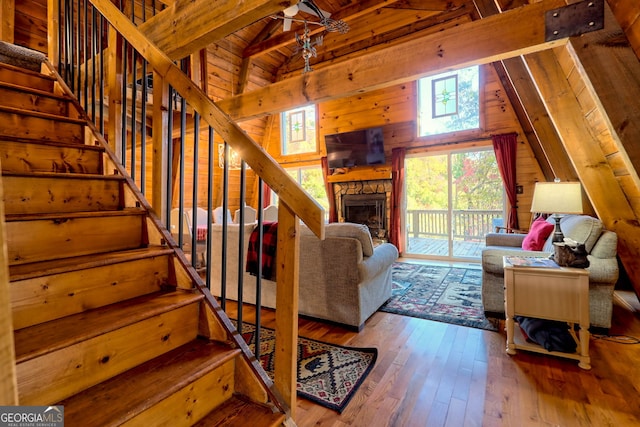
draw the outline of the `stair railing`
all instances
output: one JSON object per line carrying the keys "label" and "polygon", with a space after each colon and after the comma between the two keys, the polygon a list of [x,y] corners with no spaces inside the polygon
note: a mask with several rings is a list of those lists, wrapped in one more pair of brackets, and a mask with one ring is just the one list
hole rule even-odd
{"label": "stair railing", "polygon": [[[169,239],[171,246],[187,247],[185,227],[190,227],[191,266],[197,267],[199,258],[195,208],[205,200],[207,207],[206,265],[211,265],[211,222],[213,207],[213,187],[217,181],[224,189],[223,206],[228,207],[229,169],[226,161],[220,179],[216,179],[214,164],[216,142],[224,144],[225,154],[232,147],[243,159],[240,174],[243,189],[246,182],[246,163],[258,177],[260,190],[264,181],[279,196],[276,333],[275,386],[293,415],[295,411],[298,297],[299,218],[320,238],[324,239],[324,211],[258,144],[210,100],[188,75],[190,68],[189,58],[180,61],[180,68],[137,29],[136,24],[149,8],[148,2],[143,2],[142,13],[127,8],[130,3],[120,3],[120,9],[108,0],[49,0],[50,60],[55,64],[98,132],[103,133],[121,168],[144,196],[150,200],[155,214],[177,237],[177,243]],[[207,193],[197,187],[202,165],[206,171]],[[198,275],[194,274],[194,280],[212,303],[217,304]],[[188,203],[192,208],[191,225],[182,221]],[[178,224],[171,224],[171,207],[178,205]],[[240,300],[238,325],[241,329],[242,304]],[[192,176],[192,186],[187,186],[186,173]],[[245,204],[244,191],[239,200],[239,207]],[[210,285],[211,277],[207,270],[206,285]],[[192,157],[193,163],[186,165],[186,157]],[[200,146],[202,134],[208,143]],[[190,191],[192,197],[189,202],[184,195]],[[221,283],[224,291],[226,282],[222,276]],[[259,192],[259,209],[263,203]],[[199,158],[204,151],[207,160]],[[152,14],[157,12],[153,1]],[[146,149],[151,139],[151,150]],[[239,277],[243,269],[239,264]]]}

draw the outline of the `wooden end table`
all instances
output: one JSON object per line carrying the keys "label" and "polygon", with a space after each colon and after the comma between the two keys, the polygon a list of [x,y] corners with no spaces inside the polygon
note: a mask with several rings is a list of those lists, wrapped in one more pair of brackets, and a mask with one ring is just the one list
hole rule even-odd
{"label": "wooden end table", "polygon": [[[584,269],[561,267],[547,259],[535,259],[524,257],[513,257],[505,256],[503,261],[504,267],[506,329],[507,337],[506,351],[510,355],[516,354],[516,349],[520,349],[578,360],[580,369],[591,369],[589,351],[589,272]],[[576,353],[569,353],[550,351],[539,345],[526,341],[520,333],[514,335],[514,315],[566,322],[571,325],[570,332],[578,345]],[[579,333],[576,337],[573,326],[576,322],[579,326]]]}

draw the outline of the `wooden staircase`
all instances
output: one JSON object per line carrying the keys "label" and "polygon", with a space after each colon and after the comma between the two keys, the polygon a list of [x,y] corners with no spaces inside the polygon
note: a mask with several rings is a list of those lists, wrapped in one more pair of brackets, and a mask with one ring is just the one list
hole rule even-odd
{"label": "wooden staircase", "polygon": [[108,150],[88,137],[94,145],[85,144],[85,135],[92,135],[76,101],[64,93],[63,86],[53,77],[0,63],[0,141],[18,394],[20,405],[63,405],[67,426],[135,425],[154,426],[265,425],[293,424],[274,396],[271,382],[256,364],[211,295],[206,290],[157,219],[152,216],[127,177],[103,173],[112,161]]}

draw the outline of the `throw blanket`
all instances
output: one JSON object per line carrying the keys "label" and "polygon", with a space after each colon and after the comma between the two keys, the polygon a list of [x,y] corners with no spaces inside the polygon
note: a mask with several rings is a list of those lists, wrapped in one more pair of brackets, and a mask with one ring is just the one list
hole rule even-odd
{"label": "throw blanket", "polygon": [[[262,278],[270,280],[275,280],[275,276],[276,270],[275,265],[277,241],[277,222],[263,222],[262,261],[261,259],[262,271]],[[256,227],[251,234],[248,246],[247,257],[246,271],[255,276],[258,276],[258,246],[259,228]]]}

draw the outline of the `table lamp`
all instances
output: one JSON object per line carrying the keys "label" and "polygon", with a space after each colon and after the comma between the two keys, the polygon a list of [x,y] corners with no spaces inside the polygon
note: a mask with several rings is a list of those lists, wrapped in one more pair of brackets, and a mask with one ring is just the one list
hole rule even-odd
{"label": "table lamp", "polygon": [[553,182],[537,182],[535,185],[531,208],[531,212],[553,214],[555,221],[555,227],[552,242],[563,242],[564,238],[563,234],[560,228],[560,214],[583,214],[581,186],[579,182],[561,182],[557,179]]}

